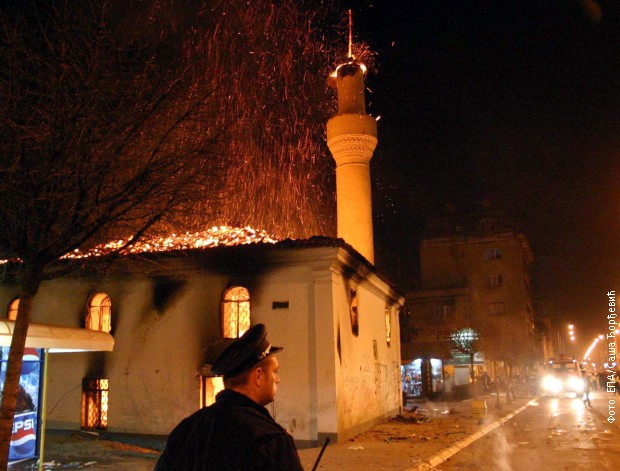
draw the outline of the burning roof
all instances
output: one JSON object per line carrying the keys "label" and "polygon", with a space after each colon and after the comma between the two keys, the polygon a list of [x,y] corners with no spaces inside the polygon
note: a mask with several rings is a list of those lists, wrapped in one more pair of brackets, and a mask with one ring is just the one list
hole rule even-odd
{"label": "burning roof", "polygon": [[[132,254],[165,252],[181,250],[207,248],[222,246],[232,246],[257,243],[275,243],[279,240],[263,230],[258,230],[248,226],[244,227],[216,226],[204,231],[180,234],[173,233],[167,236],[147,237],[129,245],[130,239],[121,239],[96,246],[89,250],[83,250],[77,249],[61,258],[66,259],[79,259],[91,257],[105,256],[117,251],[123,254]],[[6,263],[11,260],[1,260],[0,264]]]}
{"label": "burning roof", "polygon": [[87,251],[76,250],[62,258],[82,258],[105,255],[118,250],[125,254],[149,253],[202,248],[207,248],[221,246],[231,246],[256,243],[276,243],[277,239],[263,230],[256,230],[249,226],[245,227],[215,226],[210,229],[203,231],[165,236],[146,238],[128,246],[126,249],[121,249],[129,242],[125,240],[119,240],[106,243]]}

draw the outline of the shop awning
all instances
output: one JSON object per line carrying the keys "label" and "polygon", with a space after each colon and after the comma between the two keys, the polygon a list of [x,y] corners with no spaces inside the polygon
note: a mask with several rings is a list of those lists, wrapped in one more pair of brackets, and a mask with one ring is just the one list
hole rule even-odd
{"label": "shop awning", "polygon": [[[114,339],[109,333],[78,328],[64,327],[51,325],[31,323],[28,330],[28,334],[26,342],[26,347],[48,349],[49,353],[66,352],[93,351],[113,351]],[[14,321],[0,320],[0,346],[10,346],[15,324]]]}

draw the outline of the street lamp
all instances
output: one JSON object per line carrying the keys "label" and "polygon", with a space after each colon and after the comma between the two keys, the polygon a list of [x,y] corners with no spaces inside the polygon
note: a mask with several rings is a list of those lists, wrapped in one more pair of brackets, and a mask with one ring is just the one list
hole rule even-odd
{"label": "street lamp", "polygon": [[592,360],[591,353],[593,357],[593,351],[597,353],[596,362],[597,365],[602,365],[603,363],[600,349],[594,350],[598,346],[603,348],[603,343],[602,341],[605,337],[601,334],[594,338],[594,339],[587,350],[584,355],[584,360]]}
{"label": "street lamp", "polygon": [[583,356],[584,360],[588,360],[590,358],[590,354],[595,347],[602,338],[603,336],[601,335],[597,337],[595,337],[595,338]]}

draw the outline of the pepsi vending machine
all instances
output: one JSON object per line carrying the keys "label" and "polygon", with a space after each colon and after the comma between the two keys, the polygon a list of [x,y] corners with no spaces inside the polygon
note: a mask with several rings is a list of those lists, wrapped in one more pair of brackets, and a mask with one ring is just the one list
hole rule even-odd
{"label": "pepsi vending machine", "polygon": [[[19,386],[9,454],[9,463],[26,460],[33,460],[38,458],[40,446],[41,428],[40,412],[41,410],[44,349],[25,348]],[[4,388],[9,351],[9,347],[2,347],[0,363],[0,387]]]}

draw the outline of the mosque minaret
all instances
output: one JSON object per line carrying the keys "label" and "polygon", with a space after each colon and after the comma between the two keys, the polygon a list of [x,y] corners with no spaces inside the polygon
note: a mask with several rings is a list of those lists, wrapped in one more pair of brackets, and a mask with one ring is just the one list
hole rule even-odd
{"label": "mosque minaret", "polygon": [[327,143],[336,163],[337,213],[337,235],[353,247],[369,261],[374,264],[374,256],[370,169],[369,163],[377,144],[377,124],[375,119],[365,112],[365,67],[355,61],[350,54],[348,62],[338,67],[335,73],[335,81],[338,99],[338,112],[327,123]]}

